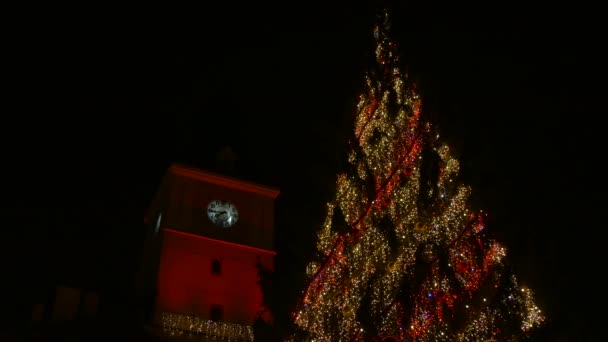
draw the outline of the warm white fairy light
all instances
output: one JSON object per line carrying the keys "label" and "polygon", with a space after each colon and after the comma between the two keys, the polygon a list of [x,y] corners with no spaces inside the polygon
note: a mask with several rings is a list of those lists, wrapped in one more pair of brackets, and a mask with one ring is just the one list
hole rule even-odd
{"label": "warm white fairy light", "polygon": [[522,288],[521,291],[524,297],[524,301],[527,313],[522,323],[522,327],[521,327],[523,331],[528,331],[535,327],[539,326],[544,321],[544,317],[541,312],[540,308],[536,305],[533,299],[533,294],[531,290],[527,288]]}
{"label": "warm white fairy light", "polygon": [[195,316],[163,312],[161,315],[161,325],[165,333],[170,336],[193,335],[209,336],[219,341],[254,341],[253,330],[251,326],[232,323],[214,321],[202,319]]}
{"label": "warm white fairy light", "polygon": [[[327,204],[327,216],[317,236],[317,249],[324,258],[310,262],[306,270],[309,280],[300,305],[293,315],[294,322],[318,341],[359,340],[373,331],[380,336],[394,336],[406,341],[473,341],[498,337],[511,338],[515,332],[505,331],[503,322],[523,319],[522,331],[526,332],[541,323],[543,319],[528,290],[518,291],[517,283],[503,267],[505,248],[483,234],[485,213],[470,208],[469,199],[473,189],[458,181],[459,164],[431,125],[420,118],[421,100],[405,74],[400,71],[394,43],[389,40],[384,26],[378,25],[374,31],[378,72],[366,74],[365,88],[359,98],[354,123],[354,147],[347,153],[352,172],[337,175],[336,197]],[[423,154],[429,150],[436,155],[439,171],[434,180],[426,173]],[[457,314],[464,315],[458,328],[451,322]]]}

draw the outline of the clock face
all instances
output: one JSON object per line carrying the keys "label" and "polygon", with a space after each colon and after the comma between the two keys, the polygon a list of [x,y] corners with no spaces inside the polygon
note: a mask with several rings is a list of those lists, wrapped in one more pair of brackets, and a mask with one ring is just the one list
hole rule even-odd
{"label": "clock face", "polygon": [[232,227],[238,220],[238,212],[236,207],[232,203],[222,200],[214,200],[209,203],[207,207],[207,214],[210,221],[214,224],[221,227],[226,228]]}

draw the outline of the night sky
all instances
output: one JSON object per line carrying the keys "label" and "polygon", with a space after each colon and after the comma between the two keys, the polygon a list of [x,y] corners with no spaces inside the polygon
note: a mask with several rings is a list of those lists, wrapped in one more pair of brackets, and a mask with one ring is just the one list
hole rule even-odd
{"label": "night sky", "polygon": [[[286,299],[295,292],[315,230],[321,223],[325,201],[331,196],[336,175],[342,165],[356,99],[372,49],[371,31],[375,7],[371,5],[322,5],[309,2],[283,8],[268,4],[198,6],[157,5],[146,8],[122,8],[106,4],[79,8],[81,15],[46,16],[44,11],[28,19],[37,24],[22,28],[27,39],[15,39],[13,85],[19,104],[2,141],[5,148],[6,193],[1,212],[13,228],[5,254],[20,261],[6,263],[18,276],[14,285],[68,282],[101,288],[126,286],[137,263],[136,258],[141,242],[143,213],[171,161],[213,170],[217,150],[229,144],[238,156],[237,176],[282,189],[277,205],[277,269]],[[596,22],[577,9],[506,5],[490,9],[463,5],[439,8],[429,4],[394,4],[392,15],[404,66],[419,83],[425,112],[459,154],[463,177],[473,188],[473,202],[491,213],[489,229],[505,244],[521,282],[533,288],[556,333],[573,337],[591,336],[593,299],[600,291],[593,263],[599,236],[586,224],[581,180],[593,177],[582,168],[595,160],[582,155],[589,147],[581,141],[591,135],[588,124],[596,113],[590,104],[596,69]],[[26,287],[36,293],[40,285]]]}

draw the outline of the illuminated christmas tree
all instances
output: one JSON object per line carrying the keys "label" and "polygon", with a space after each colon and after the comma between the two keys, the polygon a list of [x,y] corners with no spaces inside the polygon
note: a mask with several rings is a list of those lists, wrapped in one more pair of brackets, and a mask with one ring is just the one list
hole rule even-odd
{"label": "illuminated christmas tree", "polygon": [[354,125],[354,135],[348,151],[348,169],[337,176],[335,198],[327,204],[327,214],[317,240],[318,258],[307,266],[308,280],[297,308],[293,313],[293,321],[299,331],[287,339],[304,340],[302,334],[315,341],[452,341],[521,340],[542,323],[543,318],[528,289],[519,286],[515,276],[505,260],[505,249],[484,231],[484,212],[473,209],[468,200],[472,189],[458,180],[459,164],[432,125],[421,118],[421,100],[412,82],[400,67],[396,45],[390,36],[389,16],[385,13],[380,16],[373,32],[375,43],[375,62],[366,74],[364,88],[358,100]]}

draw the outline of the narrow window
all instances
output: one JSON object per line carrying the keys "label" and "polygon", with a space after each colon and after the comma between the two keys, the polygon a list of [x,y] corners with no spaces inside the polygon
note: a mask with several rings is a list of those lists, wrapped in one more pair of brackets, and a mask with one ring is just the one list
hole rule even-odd
{"label": "narrow window", "polygon": [[161,213],[158,213],[157,218],[155,223],[155,227],[154,231],[156,235],[159,231],[161,226],[162,215],[162,211]]}
{"label": "narrow window", "polygon": [[210,315],[210,319],[214,321],[221,321],[222,319],[223,314],[223,310],[222,306],[218,305],[212,305],[211,308]]}
{"label": "narrow window", "polygon": [[212,272],[215,275],[220,275],[221,273],[221,264],[219,260],[213,258],[211,266]]}

